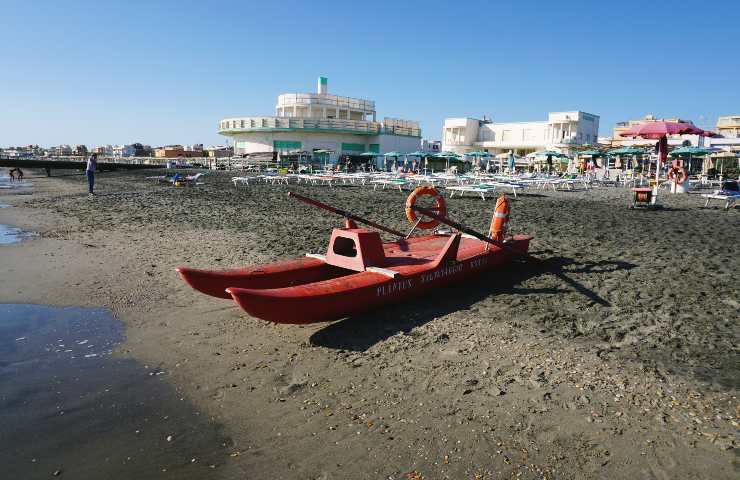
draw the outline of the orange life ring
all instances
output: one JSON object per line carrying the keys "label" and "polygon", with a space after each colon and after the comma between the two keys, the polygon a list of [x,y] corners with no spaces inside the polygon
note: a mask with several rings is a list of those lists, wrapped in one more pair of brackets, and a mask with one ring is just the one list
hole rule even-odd
{"label": "orange life ring", "polygon": [[669,168],[668,175],[668,179],[676,184],[681,185],[688,180],[688,173],[685,168],[679,167],[674,167]]}
{"label": "orange life ring", "polygon": [[435,207],[429,209],[441,216],[446,216],[447,212],[445,200],[435,188],[430,186],[419,186],[409,196],[406,201],[405,212],[408,220],[419,228],[424,229],[430,229],[435,227],[441,223],[437,219],[432,219],[425,221],[421,221],[417,224],[419,218],[413,208],[420,196],[430,196],[434,198],[436,203]]}
{"label": "orange life ring", "polygon": [[505,237],[510,211],[510,202],[503,193],[501,194],[497,200],[495,209],[491,224],[491,238],[499,242],[503,241]]}

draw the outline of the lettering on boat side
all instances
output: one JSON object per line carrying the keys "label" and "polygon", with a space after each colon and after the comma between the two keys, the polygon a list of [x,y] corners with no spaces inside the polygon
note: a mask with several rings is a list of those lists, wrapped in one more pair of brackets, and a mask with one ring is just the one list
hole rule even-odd
{"label": "lettering on boat side", "polygon": [[379,297],[384,296],[411,288],[412,284],[411,279],[406,279],[379,286],[376,290],[376,296]]}
{"label": "lettering on boat side", "polygon": [[470,265],[471,269],[480,267],[486,263],[487,263],[487,258],[485,257],[480,257],[470,261]]}
{"label": "lettering on boat side", "polygon": [[435,280],[439,279],[462,272],[465,264],[463,263],[456,263],[451,265],[440,268],[432,272],[426,273],[421,275],[421,283],[426,283]]}

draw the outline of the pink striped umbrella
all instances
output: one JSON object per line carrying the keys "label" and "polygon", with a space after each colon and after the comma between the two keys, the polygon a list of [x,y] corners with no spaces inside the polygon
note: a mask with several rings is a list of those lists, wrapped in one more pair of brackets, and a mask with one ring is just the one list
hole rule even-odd
{"label": "pink striped umbrella", "polygon": [[689,123],[675,122],[655,121],[657,122],[648,122],[633,126],[626,131],[618,135],[625,137],[638,137],[650,139],[659,139],[665,136],[670,135],[690,134],[708,136],[714,135]]}

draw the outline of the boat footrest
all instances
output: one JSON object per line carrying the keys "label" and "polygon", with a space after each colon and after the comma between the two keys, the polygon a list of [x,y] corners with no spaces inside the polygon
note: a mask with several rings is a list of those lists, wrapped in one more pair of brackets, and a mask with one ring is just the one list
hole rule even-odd
{"label": "boat footrest", "polygon": [[400,275],[400,273],[396,271],[379,267],[371,267],[366,267],[366,271],[370,272],[377,273],[387,276],[391,278],[395,278],[396,276]]}

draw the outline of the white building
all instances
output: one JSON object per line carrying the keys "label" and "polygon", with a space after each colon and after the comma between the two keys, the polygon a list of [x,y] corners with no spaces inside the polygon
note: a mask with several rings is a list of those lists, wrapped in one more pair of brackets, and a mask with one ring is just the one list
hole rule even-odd
{"label": "white building", "polygon": [[498,123],[485,119],[481,120],[472,118],[449,118],[444,121],[442,147],[446,151],[452,151],[462,154],[470,151],[481,150],[496,154],[511,151],[520,156],[539,150],[553,150],[568,153],[570,146],[597,143],[599,126],[599,116],[579,111],[549,113],[547,121]]}
{"label": "white building", "polygon": [[115,145],[112,149],[112,153],[113,157],[131,157],[135,156],[136,152],[134,145]]}
{"label": "white building", "polygon": [[341,156],[354,156],[366,152],[385,153],[391,151],[409,152],[420,149],[421,130],[418,122],[388,118],[384,118],[381,123],[376,120],[375,102],[368,100],[334,95],[327,93],[327,77],[318,77],[318,93],[289,93],[278,96],[275,116],[264,116],[229,118],[219,121],[219,133],[234,138],[234,155],[270,152],[277,152],[283,155],[299,152],[311,153],[317,150],[327,150],[331,152],[330,159],[335,160]]}
{"label": "white building", "polygon": [[425,152],[438,153],[442,151],[442,142],[438,140],[433,140],[423,139],[421,145],[421,150]]}

